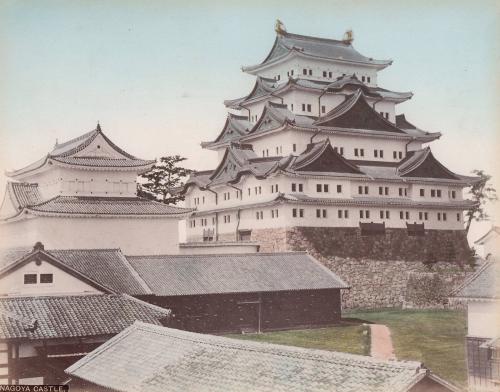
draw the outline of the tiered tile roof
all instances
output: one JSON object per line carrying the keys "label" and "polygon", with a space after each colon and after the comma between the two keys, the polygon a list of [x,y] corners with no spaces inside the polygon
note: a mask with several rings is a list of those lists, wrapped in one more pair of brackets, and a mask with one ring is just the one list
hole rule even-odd
{"label": "tiered tile roof", "polygon": [[226,150],[225,154],[218,167],[212,172],[206,171],[199,175],[193,173],[185,185],[183,192],[193,185],[205,188],[227,183],[233,184],[238,182],[243,175],[250,174],[260,179],[280,173],[293,176],[330,176],[352,178],[360,180],[370,180],[377,179],[391,181],[438,181],[444,183],[469,184],[474,183],[478,178],[456,174],[450,171],[434,158],[429,148],[409,152],[406,158],[400,162],[380,162],[348,160],[339,154],[331,145],[329,138],[315,143],[310,143],[304,152],[297,156],[292,155],[285,157],[278,156],[274,157],[260,158],[248,147],[233,143]]}
{"label": "tiered tile roof", "polygon": [[99,336],[113,335],[120,332],[138,320],[153,324],[160,325],[162,320],[169,315],[170,311],[141,301],[127,295],[101,294],[103,295],[88,295],[72,296],[0,298],[0,339],[27,339],[31,340]]}
{"label": "tiered tile roof", "polygon": [[[203,148],[218,148],[226,146],[232,142],[251,143],[252,138],[259,135],[284,129],[296,129],[304,131],[315,132],[319,131],[323,134],[337,134],[378,137],[406,140],[418,140],[422,142],[429,142],[437,139],[442,135],[438,132],[427,132],[417,128],[406,121],[399,120],[402,128],[385,119],[366,102],[366,89],[358,87],[348,96],[346,100],[321,117],[295,114],[288,109],[286,104],[276,103],[268,100],[258,121],[249,127],[249,123],[245,120],[243,125],[239,125],[239,131],[229,134],[228,121],[215,141],[201,143]],[[231,122],[236,124],[235,119]]]}
{"label": "tiered tile roof", "polygon": [[[103,387],[125,392],[149,391],[153,392],[174,391],[206,391],[215,392],[238,391],[271,392],[279,391],[296,392],[318,392],[322,391],[351,392],[359,391],[370,392],[407,392],[425,377],[433,378],[420,362],[400,361],[385,361],[364,356],[232,339],[218,336],[205,335],[146,324],[137,322],[65,370],[69,375]],[[447,385],[449,391],[456,390],[439,379],[440,385]]]}
{"label": "tiered tile roof", "polygon": [[392,60],[376,60],[362,55],[354,49],[350,42],[331,39],[320,38],[283,32],[276,36],[275,42],[270,52],[263,62],[257,65],[242,67],[243,72],[254,73],[266,66],[277,63],[294,54],[305,57],[355,64],[360,64],[372,66],[378,69],[382,69],[392,64]]}
{"label": "tiered tile roof", "polygon": [[359,80],[355,74],[350,75],[345,75],[341,76],[332,82],[307,79],[301,77],[295,78],[290,77],[286,83],[279,83],[273,79],[263,78],[258,75],[254,87],[250,93],[244,97],[224,101],[225,106],[234,109],[240,109],[247,104],[276,96],[285,92],[291,89],[308,90],[314,90],[315,92],[336,93],[346,90],[358,89],[362,89],[365,95],[375,98],[381,98],[392,101],[398,102],[403,102],[409,99],[414,95],[410,92],[396,92],[378,87],[372,87]]}

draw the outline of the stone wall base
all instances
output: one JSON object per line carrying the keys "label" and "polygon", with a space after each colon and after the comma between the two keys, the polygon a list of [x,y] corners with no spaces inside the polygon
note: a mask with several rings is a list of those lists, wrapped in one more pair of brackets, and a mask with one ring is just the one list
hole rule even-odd
{"label": "stone wall base", "polygon": [[[394,307],[421,308],[449,308],[448,296],[452,290],[464,281],[474,270],[466,264],[471,254],[464,231],[448,231],[428,230],[423,237],[409,237],[405,229],[388,229],[386,235],[362,236],[357,228],[322,228],[294,227],[279,229],[252,230],[252,240],[261,242],[261,252],[294,251],[307,251],[349,284],[352,289],[344,291],[342,302],[344,309]],[[453,307],[462,307],[461,303],[455,303]]]}

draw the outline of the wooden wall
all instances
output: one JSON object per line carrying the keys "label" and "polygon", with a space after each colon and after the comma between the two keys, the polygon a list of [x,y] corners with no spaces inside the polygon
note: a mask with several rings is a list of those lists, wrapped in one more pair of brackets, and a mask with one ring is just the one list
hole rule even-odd
{"label": "wooden wall", "polygon": [[305,327],[329,325],[339,322],[341,317],[340,289],[325,289],[323,290],[312,290],[254,293],[198,295],[171,297],[141,296],[142,299],[159,306],[171,309],[174,315],[170,320],[169,326],[190,331],[219,333],[249,331],[265,331]]}

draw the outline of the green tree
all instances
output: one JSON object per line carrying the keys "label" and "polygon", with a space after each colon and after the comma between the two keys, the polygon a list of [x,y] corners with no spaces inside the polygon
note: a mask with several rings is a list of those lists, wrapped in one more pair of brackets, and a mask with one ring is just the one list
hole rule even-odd
{"label": "green tree", "polygon": [[191,172],[191,170],[178,165],[187,159],[178,155],[161,157],[157,162],[149,171],[139,176],[138,187],[137,192],[138,196],[158,201],[167,204],[175,204],[180,201],[184,200],[184,195],[179,192],[185,181]]}
{"label": "green tree", "polygon": [[487,174],[482,170],[473,170],[473,173],[481,179],[472,185],[470,190],[469,190],[472,200],[476,202],[475,206],[468,210],[466,214],[467,223],[466,227],[466,231],[468,234],[472,220],[481,221],[489,218],[485,210],[485,206],[488,201],[496,201],[497,199],[496,191],[489,182],[491,178],[491,176]]}

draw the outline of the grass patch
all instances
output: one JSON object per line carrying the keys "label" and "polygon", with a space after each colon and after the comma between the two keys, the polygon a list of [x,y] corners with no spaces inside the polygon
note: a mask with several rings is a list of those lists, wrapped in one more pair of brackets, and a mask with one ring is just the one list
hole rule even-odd
{"label": "grass patch", "polygon": [[340,325],[331,327],[305,330],[297,330],[270,332],[258,334],[238,334],[226,335],[230,337],[245,340],[249,340],[286,345],[326,350],[343,352],[364,355],[368,355],[370,350],[369,339],[369,333],[362,333],[370,329],[361,325]]}
{"label": "grass patch", "polygon": [[466,318],[466,313],[461,311],[445,310],[388,310],[364,311],[356,311],[345,313],[345,317],[354,317],[381,324],[387,325],[391,331],[395,352],[398,359],[421,361],[435,373],[447,380],[462,386],[466,385],[467,378],[465,352]]}

